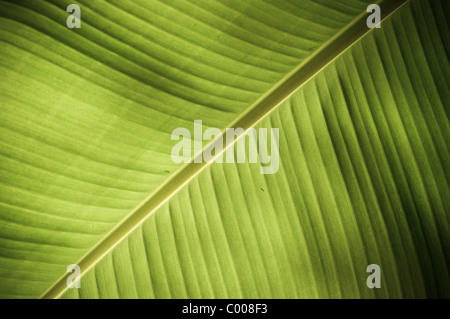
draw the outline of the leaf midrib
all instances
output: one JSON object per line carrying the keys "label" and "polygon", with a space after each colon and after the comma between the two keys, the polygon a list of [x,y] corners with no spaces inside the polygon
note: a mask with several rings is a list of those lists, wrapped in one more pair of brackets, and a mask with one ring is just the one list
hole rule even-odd
{"label": "leaf midrib", "polygon": [[[308,58],[301,63],[254,103],[227,127],[242,128],[246,131],[254,126],[265,118],[316,74],[341,55],[371,31],[366,24],[368,13],[364,11],[343,29],[327,41]],[[213,162],[207,162],[195,163],[193,159],[190,163],[186,164],[179,169],[165,182],[161,185],[109,232],[77,262],[81,270],[81,277],[85,274],[98,262],[140,225],[153,213],[164,204],[184,186]],[[376,2],[381,6],[382,22],[384,20],[411,0],[380,0]],[[66,273],[57,280],[40,298],[59,298],[67,289],[66,280],[71,273]],[[222,152],[215,155],[220,155],[240,137],[229,143],[222,136],[226,133],[223,128],[222,135],[205,147],[205,148],[222,143]],[[201,156],[203,152],[194,155],[194,159]]]}

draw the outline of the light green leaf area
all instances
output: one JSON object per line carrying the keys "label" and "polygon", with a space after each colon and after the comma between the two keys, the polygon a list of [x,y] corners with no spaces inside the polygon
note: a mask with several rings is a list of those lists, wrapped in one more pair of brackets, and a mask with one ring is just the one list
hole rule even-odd
{"label": "light green leaf area", "polygon": [[[342,4],[320,0],[310,1],[184,1],[117,0],[113,1],[33,0],[0,1],[0,297],[38,297],[64,273],[68,264],[74,263],[175,171],[181,166],[172,162],[170,154],[172,149],[171,132],[178,127],[193,128],[193,120],[201,119],[205,128],[210,126],[224,128],[302,61],[364,11],[368,1],[352,0]],[[66,27],[67,7],[71,2],[81,6],[81,28],[72,30]]]}
{"label": "light green leaf area", "polygon": [[[54,0],[0,1],[0,298],[60,297],[71,298],[298,298],[450,297],[450,210],[449,169],[450,33],[445,14],[450,11],[448,1],[412,0],[312,78],[257,124],[256,128],[280,128],[280,170],[274,175],[260,175],[260,164],[210,164],[177,192],[160,200],[163,204],[129,234],[113,232],[102,256],[88,253],[115,227],[170,178],[184,178],[171,158],[173,129],[180,127],[193,128],[193,120],[203,120],[204,127],[224,128],[244,114],[269,91],[363,13],[371,0],[330,1],[326,0],[220,0],[132,0],[90,1]],[[81,279],[81,289],[66,289],[64,276],[67,265],[80,262],[92,265]],[[82,7],[81,29],[66,28],[67,6],[75,2]],[[382,275],[381,289],[369,289],[366,284],[368,264],[380,264]]]}
{"label": "light green leaf area", "polygon": [[[260,175],[260,164],[213,164],[196,177],[106,256],[82,278],[81,289],[69,289],[63,298],[360,298],[401,298],[450,297],[449,263],[450,259],[450,219],[449,162],[450,127],[448,122],[450,70],[447,57],[450,40],[443,8],[444,2],[412,1],[383,23],[382,28],[371,32],[313,78],[259,124],[256,128],[280,128],[280,169],[276,175]],[[367,289],[368,264],[380,264],[383,280],[380,289]]]}

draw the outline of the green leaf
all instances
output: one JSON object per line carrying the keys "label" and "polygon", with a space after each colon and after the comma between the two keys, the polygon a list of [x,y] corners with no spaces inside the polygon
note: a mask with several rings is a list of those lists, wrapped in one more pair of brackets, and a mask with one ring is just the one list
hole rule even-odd
{"label": "green leaf", "polygon": [[[450,36],[444,12],[449,9],[445,0],[382,1],[383,15],[399,9],[378,28],[368,32],[365,10],[370,1],[205,1],[76,1],[82,7],[82,29],[67,29],[65,7],[74,1],[0,1],[1,135],[0,160],[0,297],[129,298],[355,298],[450,297],[450,228],[449,154],[450,128],[448,119],[450,73],[448,59]],[[192,129],[193,121],[200,119],[206,127],[280,128],[280,168],[276,174],[260,175],[260,164],[173,164],[171,133],[177,126]],[[66,289],[67,265],[77,263],[82,268],[81,289]],[[366,284],[368,264],[381,265],[381,289],[369,289]]]}

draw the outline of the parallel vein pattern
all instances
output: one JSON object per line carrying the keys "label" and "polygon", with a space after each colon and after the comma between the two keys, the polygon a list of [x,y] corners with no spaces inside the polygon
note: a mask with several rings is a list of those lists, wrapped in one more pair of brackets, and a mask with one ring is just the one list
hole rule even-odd
{"label": "parallel vein pattern", "polygon": [[[280,127],[280,171],[274,175],[261,175],[258,164],[213,164],[193,180],[82,278],[82,289],[68,289],[63,298],[312,298],[355,298],[450,297],[450,234],[449,145],[450,141],[449,108],[450,67],[448,61],[450,35],[444,12],[448,12],[448,1],[413,1],[356,44],[305,85],[257,127]],[[366,267],[374,262],[382,268],[382,289],[368,289]]]}
{"label": "parallel vein pattern", "polygon": [[[370,0],[349,0],[343,4],[320,0],[233,1],[141,0],[84,1],[62,0],[1,0],[0,5],[0,241],[0,297],[38,297],[66,270],[66,266],[75,262],[179,167],[170,160],[170,133],[177,127],[192,128],[193,119],[202,119],[205,126],[225,127],[296,66],[364,11]],[[67,6],[73,2],[82,7],[82,28],[74,30],[66,28]]]}

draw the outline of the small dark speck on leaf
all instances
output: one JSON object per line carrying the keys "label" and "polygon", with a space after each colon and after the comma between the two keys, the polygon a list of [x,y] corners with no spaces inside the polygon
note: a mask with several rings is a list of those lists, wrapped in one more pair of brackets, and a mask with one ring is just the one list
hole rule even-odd
{"label": "small dark speck on leaf", "polygon": [[264,189],[262,188],[261,189],[264,193]]}

